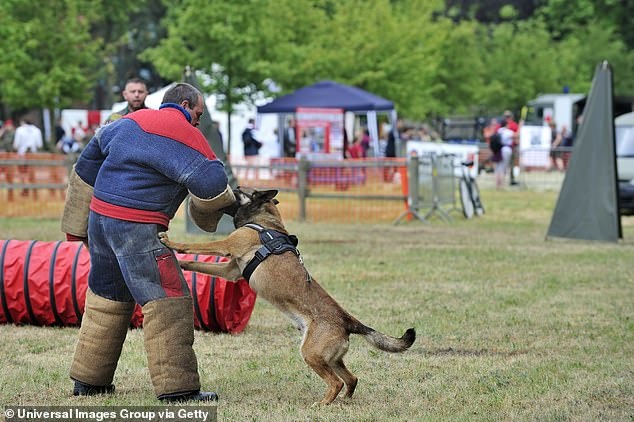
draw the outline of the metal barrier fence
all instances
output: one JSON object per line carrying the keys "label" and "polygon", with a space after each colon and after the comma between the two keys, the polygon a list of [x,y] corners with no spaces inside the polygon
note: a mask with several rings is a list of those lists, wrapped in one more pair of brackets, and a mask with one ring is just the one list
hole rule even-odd
{"label": "metal barrier fence", "polygon": [[243,164],[231,164],[239,180],[241,174],[247,176],[240,182],[258,188],[274,188],[284,192],[296,194],[298,206],[296,218],[301,221],[340,221],[356,222],[379,221],[384,222],[391,221],[398,222],[406,217],[410,220],[415,217],[425,222],[435,214],[447,222],[452,220],[449,213],[456,210],[456,159],[454,155],[433,153],[408,158],[386,159],[363,159],[320,161],[285,159],[273,159],[268,166],[255,166]]}
{"label": "metal barrier fence", "polygon": [[409,158],[408,169],[407,202],[407,209],[393,222],[397,224],[405,217],[409,220],[416,218],[425,222],[436,213],[443,221],[452,222],[450,212],[456,210],[456,157],[451,154],[440,154],[430,153],[420,156],[414,155]]}

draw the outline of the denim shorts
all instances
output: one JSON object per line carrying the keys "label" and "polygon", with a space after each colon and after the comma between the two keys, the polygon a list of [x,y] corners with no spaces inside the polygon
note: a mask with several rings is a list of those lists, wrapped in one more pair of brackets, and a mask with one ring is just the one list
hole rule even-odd
{"label": "denim shorts", "polygon": [[190,292],[174,253],[159,241],[158,233],[166,229],[162,225],[150,223],[141,223],[125,221],[104,216],[91,211],[89,217],[88,234],[91,263],[88,285],[95,294],[114,301],[129,302],[135,301],[142,306],[150,301],[162,298],[190,296]]}

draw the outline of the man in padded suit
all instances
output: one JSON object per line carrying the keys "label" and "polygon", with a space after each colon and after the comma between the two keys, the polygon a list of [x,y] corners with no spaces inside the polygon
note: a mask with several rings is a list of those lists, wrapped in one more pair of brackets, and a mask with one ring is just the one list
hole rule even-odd
{"label": "man in padded suit", "polygon": [[74,395],[88,395],[114,392],[113,377],[136,302],[142,307],[143,315],[144,344],[148,359],[148,367],[156,396],[160,401],[206,401],[219,399],[215,392],[201,392],[196,356],[192,348],[194,336],[192,298],[174,253],[159,241],[158,233],[167,230],[170,221],[186,196],[190,194],[189,211],[195,223],[207,231],[215,231],[224,208],[235,203],[235,197],[228,185],[223,163],[217,160],[206,139],[196,127],[204,110],[203,95],[190,84],[179,83],[166,92],[159,110],[143,109],[127,115],[100,128],[81,154],[71,173],[67,198],[62,219],[62,229],[70,240],[82,240],[89,248],[91,263],[84,313],[70,373],[74,386]]}

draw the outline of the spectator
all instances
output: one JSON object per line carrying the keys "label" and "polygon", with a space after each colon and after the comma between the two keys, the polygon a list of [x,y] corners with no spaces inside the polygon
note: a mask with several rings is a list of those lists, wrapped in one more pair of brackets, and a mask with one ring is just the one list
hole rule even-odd
{"label": "spectator", "polygon": [[16,129],[14,137],[13,146],[14,150],[16,150],[19,155],[24,155],[28,152],[36,153],[43,145],[43,139],[41,130],[36,126],[27,118],[23,118],[20,122],[20,126]]}
{"label": "spectator", "polygon": [[[255,119],[250,118],[246,127],[242,133],[242,138],[244,149],[244,155],[247,162],[247,166],[257,166],[259,151],[263,144],[259,141],[256,128],[255,127]],[[250,168],[247,168],[247,179],[249,172]],[[256,168],[255,173],[257,179],[258,172]]]}
{"label": "spectator", "polygon": [[[483,136],[485,142],[490,146],[491,140],[491,136],[496,133],[500,126],[498,119],[494,117],[490,119],[489,123],[484,127],[482,132]],[[492,152],[481,164],[481,168],[490,169],[492,165],[494,169],[496,164],[502,156],[500,155],[496,158]]]}
{"label": "spectator", "polygon": [[389,131],[385,153],[385,157],[396,157],[397,140],[401,141],[404,129],[404,124],[402,119],[398,119],[396,123],[396,128],[391,128],[393,129]]}
{"label": "spectator", "polygon": [[[385,152],[385,157],[389,159],[396,157],[397,141],[400,144],[404,137],[404,124],[402,119],[398,119],[396,123],[396,127],[392,127],[388,135],[386,147]],[[395,168],[389,167],[384,167],[384,182],[390,182],[393,180],[396,170]]]}
{"label": "spectator", "polygon": [[[62,121],[60,117],[57,122],[55,129],[56,139],[56,149],[64,154],[72,154],[80,152],[82,147],[82,143],[77,141],[73,136],[69,136],[66,132],[62,125]],[[78,138],[83,138],[82,141],[87,137],[84,131],[84,136],[80,136],[83,129],[78,133]],[[81,123],[78,122],[78,126],[81,127]],[[76,127],[74,132],[77,132]]]}
{"label": "spectator", "polygon": [[518,161],[519,137],[519,125],[514,119],[513,113],[509,109],[504,112],[504,118],[506,122],[506,127],[512,131],[513,135],[511,147],[510,170],[510,185],[517,185],[518,183],[515,179],[515,175],[514,168]]}
{"label": "spectator", "polygon": [[513,114],[510,110],[505,110],[504,113],[504,119],[506,122],[506,127],[515,133],[517,133],[519,129],[519,126],[517,122],[515,122]]}
{"label": "spectator", "polygon": [[142,307],[144,343],[151,380],[158,399],[165,402],[218,400],[215,392],[201,392],[196,356],[192,347],[194,334],[192,297],[174,253],[159,242],[158,232],[165,231],[186,196],[190,195],[189,212],[196,224],[207,231],[214,231],[225,207],[235,202],[234,194],[228,186],[224,166],[216,157],[204,136],[196,127],[205,108],[202,94],[190,84],[178,83],[166,92],[159,110],[140,110],[102,127],[84,149],[72,171],[62,221],[62,230],[69,240],[81,240],[88,244],[91,262],[84,313],[70,372],[74,385],[73,395],[94,395],[114,392],[112,381],[136,302]]}
{"label": "spectator", "polygon": [[13,144],[15,132],[15,128],[12,120],[8,118],[4,123],[0,125],[0,151],[9,152],[13,150]]}
{"label": "spectator", "polygon": [[557,132],[555,121],[551,120],[547,123],[551,131],[551,136],[550,159],[551,163],[550,168],[551,171],[555,170],[560,171],[564,170],[563,161],[563,153],[560,148],[562,145],[562,139],[561,134]]}
{"label": "spectator", "polygon": [[561,134],[562,142],[562,146],[566,147],[567,148],[571,148],[573,145],[574,140],[572,132],[567,129],[569,128],[565,125],[562,125]]}
{"label": "spectator", "polygon": [[57,149],[64,154],[71,154],[80,152],[82,148],[82,145],[76,141],[76,140],[69,136],[64,135],[57,143],[56,146]]}
{"label": "spectator", "polygon": [[570,157],[573,144],[573,138],[572,134],[568,129],[567,125],[562,125],[561,133],[560,134],[562,151],[562,162],[564,171],[567,168]]}
{"label": "spectator", "polygon": [[510,166],[512,153],[512,148],[514,132],[508,128],[506,120],[502,120],[497,131],[501,139],[502,145],[500,152],[499,157],[494,157],[496,187],[497,189],[501,189],[503,187],[507,170]]}
{"label": "spectator", "polygon": [[368,156],[368,152],[370,145],[370,136],[369,131],[367,128],[363,128],[362,130],[360,144],[361,144],[362,152],[362,157],[364,158]]}
{"label": "spectator", "polygon": [[54,128],[55,134],[55,143],[56,145],[63,139],[66,134],[66,132],[62,125],[62,121],[59,117],[56,122],[55,129]]}
{"label": "spectator", "polygon": [[296,133],[296,122],[294,118],[289,118],[287,126],[284,130],[283,137],[283,148],[284,156],[287,157],[295,158],[297,150]]}
{"label": "spectator", "polygon": [[[43,147],[43,139],[41,130],[36,126],[27,118],[22,118],[20,121],[20,126],[16,129],[14,137],[13,146],[14,149],[21,158],[27,158],[27,153],[36,153],[39,149]],[[26,184],[27,182],[31,184],[35,184],[35,171],[33,167],[25,164],[18,167],[21,183]],[[23,196],[29,196],[29,189],[24,188],[22,192]],[[37,197],[37,190],[33,192]]]}
{"label": "spectator", "polygon": [[[8,119],[4,122],[0,122],[0,152],[11,152],[13,149],[13,144],[15,129],[12,119]],[[4,176],[6,182],[11,186],[14,182],[14,177],[15,171],[13,166],[0,166],[0,176]],[[12,202],[15,198],[14,189],[10,187],[7,190],[7,200]]]}
{"label": "spectator", "polygon": [[124,89],[122,92],[122,96],[127,103],[126,107],[112,114],[107,118],[106,123],[109,123],[137,110],[146,109],[145,100],[148,94],[148,90],[145,82],[139,78],[132,78],[127,81]]}
{"label": "spectator", "polygon": [[365,153],[363,145],[364,133],[364,129],[359,129],[356,134],[351,145],[349,145],[346,154],[346,158],[353,158],[351,159],[359,158],[363,158]]}
{"label": "spectator", "polygon": [[83,123],[79,120],[76,125],[71,130],[73,140],[78,143],[81,145],[86,141],[86,131],[83,126]]}

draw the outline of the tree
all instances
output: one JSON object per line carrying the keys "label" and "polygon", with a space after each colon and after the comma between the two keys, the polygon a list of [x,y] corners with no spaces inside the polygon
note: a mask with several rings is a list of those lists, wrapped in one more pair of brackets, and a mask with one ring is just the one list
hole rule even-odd
{"label": "tree", "polygon": [[94,72],[97,79],[97,84],[93,101],[93,108],[101,108],[110,107],[113,101],[113,94],[120,93],[123,89],[127,80],[133,77],[139,77],[143,79],[151,92],[164,86],[166,81],[161,78],[151,64],[140,59],[139,55],[148,48],[156,46],[165,33],[159,21],[165,16],[166,8],[160,1],[138,0],[133,1],[123,0],[94,0],[93,4],[95,9],[100,11],[91,25],[91,34],[93,38],[103,40],[103,47],[99,55],[99,64]]}
{"label": "tree", "polygon": [[98,60],[101,44],[100,40],[91,38],[90,29],[91,20],[96,12],[92,9],[90,0],[60,0],[47,3],[46,7],[34,7],[32,2],[21,0],[7,0],[0,3],[0,15],[2,19],[0,26],[0,56],[4,58],[0,63],[0,100],[5,106],[15,110],[42,107],[54,108],[67,106],[75,99],[88,99],[94,80],[91,75]]}
{"label": "tree", "polygon": [[437,56],[438,64],[435,78],[443,88],[436,93],[437,98],[430,112],[440,115],[444,115],[452,113],[460,113],[479,114],[483,104],[488,101],[484,92],[479,88],[483,86],[483,81],[488,74],[483,57],[482,47],[478,42],[477,33],[478,25],[472,21],[466,21],[455,23],[442,19],[437,22],[436,30],[444,35],[440,51]]}
{"label": "tree", "polygon": [[440,82],[435,78],[442,55],[443,32],[437,30],[439,25],[432,22],[432,15],[441,2],[411,0],[395,4],[387,0],[375,0],[370,8],[365,1],[349,0],[334,3],[328,15],[305,42],[305,51],[310,52],[298,65],[286,64],[309,78],[307,83],[322,79],[333,79],[356,86],[392,100],[405,115],[417,118],[423,118],[438,105],[441,99],[437,94],[441,88]]}
{"label": "tree", "polygon": [[229,136],[231,136],[231,115],[234,105],[243,101],[254,102],[259,92],[267,90],[266,80],[269,75],[267,71],[273,48],[276,28],[272,20],[265,18],[270,15],[270,3],[262,0],[253,0],[241,2],[234,2],[198,0],[184,0],[178,4],[170,3],[166,19],[167,36],[154,48],[149,49],[141,56],[150,60],[164,77],[174,80],[180,79],[187,65],[210,76],[201,80],[201,84],[206,91],[217,94],[219,108],[228,113]]}

